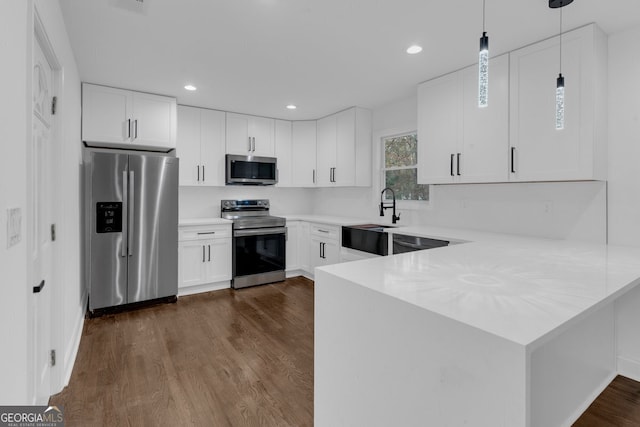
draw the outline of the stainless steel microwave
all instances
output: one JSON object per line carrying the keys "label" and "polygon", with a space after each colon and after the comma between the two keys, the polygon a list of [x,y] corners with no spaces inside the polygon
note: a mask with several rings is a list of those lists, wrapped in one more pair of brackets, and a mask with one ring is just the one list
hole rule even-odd
{"label": "stainless steel microwave", "polygon": [[277,183],[277,159],[272,157],[262,157],[254,156],[234,155],[226,154],[226,185],[273,185]]}

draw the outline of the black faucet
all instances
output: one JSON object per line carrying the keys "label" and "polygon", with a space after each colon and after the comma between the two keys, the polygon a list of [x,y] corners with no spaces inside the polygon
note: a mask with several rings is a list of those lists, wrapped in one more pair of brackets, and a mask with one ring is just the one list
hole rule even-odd
{"label": "black faucet", "polygon": [[[396,202],[395,193],[393,189],[389,187],[387,187],[382,190],[381,195],[380,206],[380,216],[384,216],[384,210],[391,208],[393,209],[392,214],[392,223],[395,224],[400,218],[400,214],[396,215]],[[391,191],[393,199],[391,204],[384,204],[384,195],[387,190]]]}

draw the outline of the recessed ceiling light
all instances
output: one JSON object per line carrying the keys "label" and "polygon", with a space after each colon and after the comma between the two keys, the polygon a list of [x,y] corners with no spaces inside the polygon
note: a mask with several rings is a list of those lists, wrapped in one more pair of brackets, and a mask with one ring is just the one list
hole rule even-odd
{"label": "recessed ceiling light", "polygon": [[418,45],[412,45],[406,49],[406,52],[409,54],[416,54],[421,52],[422,51],[422,47]]}
{"label": "recessed ceiling light", "polygon": [[190,84],[184,86],[184,89],[191,91],[195,91],[197,88],[194,86]]}
{"label": "recessed ceiling light", "polygon": [[290,110],[294,110],[297,109],[297,106],[292,104],[290,104],[285,107]]}

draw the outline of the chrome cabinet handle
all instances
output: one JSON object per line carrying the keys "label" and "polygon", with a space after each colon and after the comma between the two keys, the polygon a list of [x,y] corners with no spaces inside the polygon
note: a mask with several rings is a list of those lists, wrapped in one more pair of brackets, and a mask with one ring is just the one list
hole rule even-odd
{"label": "chrome cabinet handle", "polygon": [[134,121],[134,130],[135,128],[134,136],[134,140],[138,138],[138,121],[136,118]]}
{"label": "chrome cabinet handle", "polygon": [[252,137],[252,142],[253,146],[252,151],[255,152],[255,137]]}
{"label": "chrome cabinet handle", "polygon": [[200,167],[201,166],[197,165],[197,180],[199,183],[200,179]]}
{"label": "chrome cabinet handle", "polygon": [[312,170],[313,176],[313,182],[315,185],[316,181],[316,173],[315,169]]}
{"label": "chrome cabinet handle", "polygon": [[205,167],[206,166],[202,165],[202,181],[205,182]]}
{"label": "chrome cabinet handle", "polygon": [[131,119],[127,119],[127,138],[130,139],[131,137]]}
{"label": "chrome cabinet handle", "polygon": [[205,260],[205,247],[206,246],[202,245],[202,261],[204,264]]}
{"label": "chrome cabinet handle", "polygon": [[461,153],[457,153],[457,175],[459,176],[461,175],[460,168],[460,163]]}
{"label": "chrome cabinet handle", "polygon": [[211,245],[208,245],[208,260],[210,263],[211,259]]}
{"label": "chrome cabinet handle", "polygon": [[210,231],[212,232],[199,232],[196,234],[201,235],[211,235],[217,233],[214,231]]}
{"label": "chrome cabinet handle", "polygon": [[511,147],[511,173],[516,173],[515,166],[515,153],[516,147]]}
{"label": "chrome cabinet handle", "polygon": [[248,140],[248,151],[250,152],[252,151],[251,138],[249,135]]}

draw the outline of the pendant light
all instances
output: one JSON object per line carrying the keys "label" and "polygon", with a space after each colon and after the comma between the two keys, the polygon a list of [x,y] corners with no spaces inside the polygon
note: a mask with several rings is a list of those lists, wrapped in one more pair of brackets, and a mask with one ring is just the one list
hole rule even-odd
{"label": "pendant light", "polygon": [[555,123],[556,130],[560,130],[564,129],[565,119],[565,80],[562,74],[562,7],[563,7],[573,2],[573,0],[549,0],[549,8],[560,8],[559,56],[559,74],[556,80],[556,112],[555,117],[556,125]]}
{"label": "pendant light", "polygon": [[482,36],[480,39],[480,43],[478,67],[478,107],[482,108],[488,106],[488,81],[489,51],[488,53],[489,45],[489,40],[485,28],[485,0],[483,0],[483,31]]}

